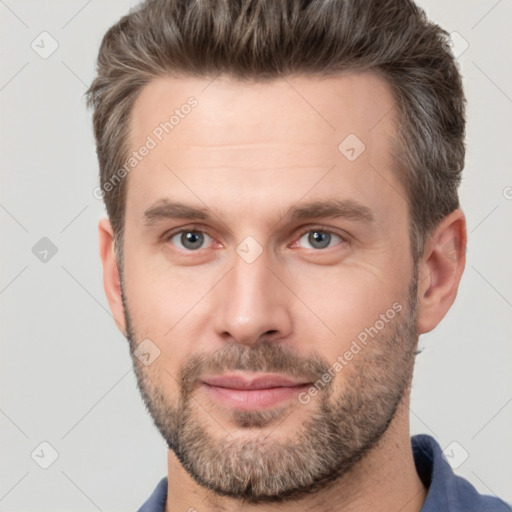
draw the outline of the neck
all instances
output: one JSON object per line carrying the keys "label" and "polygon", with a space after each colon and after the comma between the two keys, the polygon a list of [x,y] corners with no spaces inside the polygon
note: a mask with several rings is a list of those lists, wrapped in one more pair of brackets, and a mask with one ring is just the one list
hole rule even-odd
{"label": "neck", "polygon": [[330,512],[359,512],[369,510],[373,512],[386,512],[393,510],[404,512],[419,512],[426,497],[426,490],[416,472],[410,441],[408,396],[405,396],[390,426],[379,442],[350,472],[317,492],[298,499],[276,503],[249,504],[235,499],[217,495],[211,491],[197,484],[183,468],[171,450],[168,454],[168,497],[165,512],[189,511],[212,512],[232,512],[242,510],[252,512],[266,511],[295,512],[299,510]]}

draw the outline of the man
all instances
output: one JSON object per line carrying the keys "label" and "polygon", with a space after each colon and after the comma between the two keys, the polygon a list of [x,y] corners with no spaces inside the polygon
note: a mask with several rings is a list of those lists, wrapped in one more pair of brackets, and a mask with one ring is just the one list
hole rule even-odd
{"label": "man", "polygon": [[115,321],[128,339],[140,391],[154,421],[168,445],[168,473],[139,511],[214,510],[496,512],[511,510],[501,499],[479,495],[469,483],[454,475],[434,438],[423,435],[410,439],[408,405],[418,336],[435,328],[452,305],[465,264],[466,224],[456,195],[464,158],[464,100],[461,81],[444,31],[427,20],[423,12],[409,1],[320,0],[316,1],[147,0],[108,31],[101,46],[96,77],[87,95],[93,109],[102,192],[109,217],[99,223],[105,289]]}

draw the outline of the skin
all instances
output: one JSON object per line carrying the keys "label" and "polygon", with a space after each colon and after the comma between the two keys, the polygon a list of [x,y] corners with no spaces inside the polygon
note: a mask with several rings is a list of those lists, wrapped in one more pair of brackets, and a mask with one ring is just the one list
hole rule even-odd
{"label": "skin", "polygon": [[[393,97],[387,84],[378,75],[369,72],[322,79],[298,76],[266,83],[240,82],[223,75],[213,80],[184,77],[155,79],[143,89],[132,110],[130,146],[135,151],[168,115],[194,95],[199,104],[129,173],[124,238],[124,291],[138,342],[149,337],[161,354],[144,372],[164,389],[170,401],[178,401],[177,374],[189,357],[202,351],[210,353],[233,341],[252,348],[264,337],[303,356],[313,351],[331,363],[350,348],[351,341],[397,301],[405,305],[414,269],[410,248],[408,212],[405,189],[393,173],[390,146],[396,123]],[[383,438],[349,473],[320,491],[290,503],[252,504],[217,495],[196,483],[184,469],[172,451],[168,452],[169,499],[166,510],[268,510],[419,511],[427,493],[416,472],[410,446],[407,392]],[[466,231],[464,214],[458,209],[446,217],[427,241],[419,264],[417,335],[434,329],[452,305],[465,264]],[[202,388],[193,396],[206,407],[196,412],[217,437],[228,431],[239,437],[271,433],[272,440],[292,440],[316,403],[304,406],[293,400],[286,404],[287,416],[269,430],[240,430],[228,409],[209,399]],[[100,250],[104,271],[104,286],[114,318],[122,332],[127,334],[113,234],[108,219],[99,223]],[[313,218],[294,221],[282,216],[290,207],[331,199],[349,199],[369,208],[374,219],[371,223],[351,218]],[[143,214],[165,199],[208,210],[212,218],[203,220],[159,218],[149,225]],[[211,236],[203,250],[187,252],[169,233],[194,226]],[[351,132],[364,142],[366,150],[351,163],[337,148]],[[303,233],[316,228],[338,233],[327,250],[312,248]],[[235,250],[250,235],[263,250],[257,259],[249,264]],[[357,364],[349,364],[332,380],[332,394],[340,393]]]}

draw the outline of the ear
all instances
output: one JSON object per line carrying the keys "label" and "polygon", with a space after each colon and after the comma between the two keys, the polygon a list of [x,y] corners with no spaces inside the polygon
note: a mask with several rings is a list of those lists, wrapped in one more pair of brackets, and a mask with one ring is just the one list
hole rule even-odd
{"label": "ear", "polygon": [[112,314],[117,325],[121,332],[126,336],[126,330],[124,310],[122,299],[119,271],[114,246],[114,233],[110,222],[107,218],[100,220],[98,227],[100,256],[103,267],[103,285]]}
{"label": "ear", "polygon": [[422,334],[430,331],[436,327],[449,310],[455,299],[460,281],[464,270],[467,238],[465,216],[461,210],[457,209],[443,219],[432,235],[426,240],[424,252],[418,267],[419,284],[418,289],[418,333]]}

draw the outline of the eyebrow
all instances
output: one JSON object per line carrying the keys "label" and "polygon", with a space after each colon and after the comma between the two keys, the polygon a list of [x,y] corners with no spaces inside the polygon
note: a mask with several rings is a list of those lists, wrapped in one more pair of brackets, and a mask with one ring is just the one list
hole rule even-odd
{"label": "eyebrow", "polygon": [[[298,206],[292,206],[285,213],[283,218],[288,218],[294,221],[301,221],[316,218],[344,218],[357,221],[361,221],[369,224],[374,222],[375,218],[371,210],[367,207],[351,199],[338,200],[334,199],[312,202]],[[151,226],[159,221],[167,219],[207,220],[212,217],[208,209],[195,207],[179,202],[174,202],[167,199],[161,199],[144,212],[144,217],[146,226]]]}

